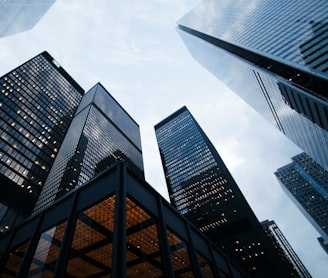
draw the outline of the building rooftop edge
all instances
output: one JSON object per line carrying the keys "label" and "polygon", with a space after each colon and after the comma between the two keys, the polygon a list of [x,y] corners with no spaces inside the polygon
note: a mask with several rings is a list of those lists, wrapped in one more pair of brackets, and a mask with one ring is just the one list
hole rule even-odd
{"label": "building rooftop edge", "polygon": [[176,111],[171,114],[167,117],[158,123],[154,126],[155,130],[162,126],[178,115],[186,111],[189,111],[187,107],[185,106],[182,107]]}

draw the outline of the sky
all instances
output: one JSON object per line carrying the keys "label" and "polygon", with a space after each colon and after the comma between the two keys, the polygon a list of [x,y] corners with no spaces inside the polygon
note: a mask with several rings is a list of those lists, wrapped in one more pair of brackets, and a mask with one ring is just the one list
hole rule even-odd
{"label": "sky", "polygon": [[306,267],[313,277],[325,277],[328,272],[327,254],[322,250],[316,239],[319,235],[283,191],[273,174],[275,170],[290,162],[291,157],[302,151],[298,148],[193,59],[177,33],[176,22],[200,1],[193,0],[123,0],[117,1],[95,0],[58,0],[32,30],[8,37],[0,38],[0,75],[4,74],[46,49],[86,91],[99,81],[124,108],[140,126],[146,180],[162,195],[168,200],[168,195],[153,126],[186,104],[190,111],[213,143],[260,221],[268,219],[275,221]]}

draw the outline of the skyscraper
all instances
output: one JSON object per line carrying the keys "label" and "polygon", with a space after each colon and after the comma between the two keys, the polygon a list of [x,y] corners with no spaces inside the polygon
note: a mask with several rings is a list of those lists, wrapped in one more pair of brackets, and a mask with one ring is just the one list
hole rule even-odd
{"label": "skyscraper", "polygon": [[32,29],[54,3],[56,0],[2,0],[0,4],[0,37],[4,37],[7,36]]}
{"label": "skyscraper", "polygon": [[273,243],[276,249],[282,258],[283,259],[288,261],[286,262],[294,268],[297,275],[294,277],[307,278],[312,277],[303,264],[285,237],[282,232],[274,221],[265,220],[261,222],[262,227],[267,235]]}
{"label": "skyscraper", "polygon": [[271,242],[269,242],[260,224],[221,158],[210,141],[200,127],[186,107],[183,107],[156,125],[155,130],[170,198],[172,205],[221,248],[254,277],[289,277],[290,272],[277,255]]}
{"label": "skyscraper", "polygon": [[186,15],[178,22],[178,31],[193,57],[230,88],[303,150],[328,170],[328,106],[327,102],[328,72],[328,46],[327,42],[328,28],[328,2],[323,0],[307,1],[277,1],[273,0],[265,1],[237,1],[205,0]]}
{"label": "skyscraper", "polygon": [[0,78],[0,168],[0,232],[4,232],[30,214],[43,186],[72,119],[83,95],[84,91],[60,65],[47,52],[43,52]]}
{"label": "skyscraper", "polygon": [[323,239],[328,243],[328,172],[324,169],[310,157],[304,153],[302,153],[291,158],[293,162],[278,169],[275,174],[284,190],[295,204],[316,229]]}
{"label": "skyscraper", "polygon": [[99,82],[85,94],[79,106],[56,159],[43,188],[34,211],[37,212],[49,205],[68,192],[86,182],[108,167],[119,161],[125,161],[140,177],[144,178],[140,133],[139,126]]}

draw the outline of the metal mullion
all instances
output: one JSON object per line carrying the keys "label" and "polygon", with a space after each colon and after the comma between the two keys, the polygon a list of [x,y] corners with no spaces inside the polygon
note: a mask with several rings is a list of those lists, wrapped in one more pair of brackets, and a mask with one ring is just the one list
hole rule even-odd
{"label": "metal mullion", "polygon": [[114,215],[114,233],[113,238],[112,261],[112,271],[111,276],[114,278],[118,278],[125,277],[126,269],[126,178],[127,172],[125,163],[121,163],[117,166],[117,170],[119,173],[119,181],[116,186],[116,193]]}
{"label": "metal mullion", "polygon": [[162,257],[163,265],[164,277],[174,277],[174,272],[172,267],[171,252],[169,247],[169,243],[167,235],[166,220],[165,222],[163,210],[164,212],[163,200],[161,196],[157,196],[157,204],[159,217],[157,218],[159,219],[158,224],[158,233],[160,250]]}

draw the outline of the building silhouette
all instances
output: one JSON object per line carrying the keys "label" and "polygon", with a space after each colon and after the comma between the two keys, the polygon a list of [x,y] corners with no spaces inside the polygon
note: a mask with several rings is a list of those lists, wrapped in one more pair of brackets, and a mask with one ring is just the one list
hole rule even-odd
{"label": "building silhouette", "polygon": [[84,91],[60,65],[47,52],[43,52],[0,78],[0,135],[0,233],[6,231],[26,217],[31,213],[59,149],[75,112],[83,95]]}
{"label": "building silhouette", "polygon": [[218,246],[244,269],[254,277],[289,277],[293,271],[282,261],[271,242],[267,238],[262,227],[224,163],[212,144],[186,107],[183,107],[156,125],[155,130],[170,199],[173,206],[196,226]]}
{"label": "building silhouette", "polygon": [[287,261],[286,262],[296,271],[293,277],[308,278],[312,277],[289,243],[285,237],[282,232],[274,221],[265,220],[261,222],[262,227],[267,235],[273,243],[276,249],[280,255],[282,259]]}
{"label": "building silhouette", "polygon": [[79,106],[54,163],[35,207],[34,213],[38,212],[51,204],[56,200],[75,188],[88,181],[103,170],[119,161],[125,161],[140,177],[144,178],[140,133],[139,126],[101,84],[97,82],[84,96]]}
{"label": "building silhouette", "polygon": [[246,0],[229,2],[213,0],[204,0],[178,22],[178,31],[185,44],[194,58],[283,133],[292,141],[328,170],[328,106],[327,102],[328,68],[328,45],[326,40],[328,33],[328,2],[323,0],[309,1],[259,1],[255,4]]}
{"label": "building silhouette", "polygon": [[54,4],[55,0],[2,0],[0,6],[0,37],[4,37],[32,29],[40,20],[52,5]]}
{"label": "building silhouette", "polygon": [[324,241],[328,242],[328,172],[323,168],[314,160],[305,153],[302,153],[291,158],[293,162],[278,169],[275,173],[275,175],[284,190],[297,207],[300,209],[303,214],[319,233]]}
{"label": "building silhouette", "polygon": [[40,213],[34,215],[0,239],[0,273],[5,277],[111,277],[116,278],[131,277],[247,277],[242,270],[219,250],[216,246],[188,221],[183,217],[158,193],[138,175],[127,167],[125,162],[119,162],[101,173],[96,177],[67,194]]}

